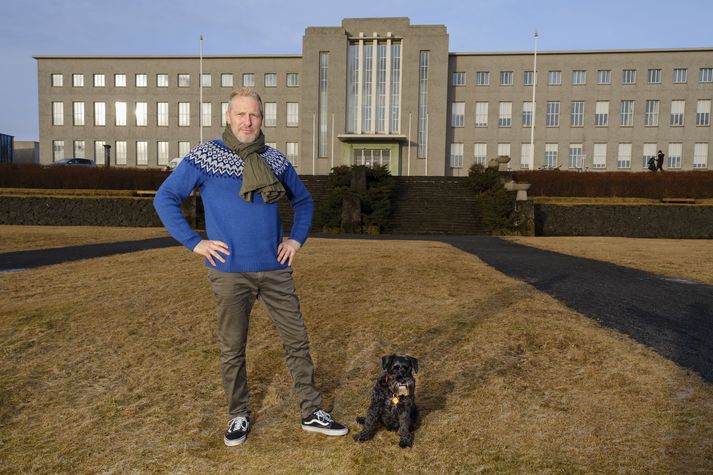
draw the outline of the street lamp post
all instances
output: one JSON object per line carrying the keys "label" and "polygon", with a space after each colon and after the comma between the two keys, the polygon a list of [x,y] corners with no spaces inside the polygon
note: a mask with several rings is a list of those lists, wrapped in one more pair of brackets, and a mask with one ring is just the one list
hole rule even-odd
{"label": "street lamp post", "polygon": [[538,34],[535,30],[534,37],[534,45],[533,68],[532,102],[531,132],[530,137],[530,147],[529,168],[534,170],[534,133],[535,129],[536,107],[536,95],[537,73],[537,48]]}

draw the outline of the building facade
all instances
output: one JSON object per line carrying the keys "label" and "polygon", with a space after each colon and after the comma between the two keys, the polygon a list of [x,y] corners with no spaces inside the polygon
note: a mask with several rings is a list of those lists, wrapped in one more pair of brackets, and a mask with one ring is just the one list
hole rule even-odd
{"label": "building facade", "polygon": [[708,169],[713,138],[710,119],[713,90],[713,48],[619,51],[539,52],[535,52],[451,53],[445,25],[411,25],[408,18],[345,19],[339,27],[306,27],[301,55],[207,56],[133,57],[38,56],[40,163],[77,155],[104,163],[104,145],[110,145],[112,166],[163,167],[201,141],[221,136],[229,93],[238,86],[252,86],[263,96],[265,140],[286,154],[302,174],[324,175],[337,165],[386,164],[394,175],[421,176],[465,176],[473,163],[485,164],[492,158],[507,154],[512,169],[581,169],[611,171],[643,171],[648,158],[661,150],[666,154],[665,168],[676,170]]}

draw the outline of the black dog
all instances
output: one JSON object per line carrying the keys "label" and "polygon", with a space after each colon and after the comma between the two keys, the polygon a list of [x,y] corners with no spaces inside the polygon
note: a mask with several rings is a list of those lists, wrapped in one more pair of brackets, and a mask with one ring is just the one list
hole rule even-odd
{"label": "black dog", "polygon": [[356,441],[362,442],[372,439],[376,432],[380,422],[387,430],[394,431],[398,430],[400,437],[399,446],[403,448],[413,446],[413,434],[418,418],[418,411],[415,401],[415,382],[413,374],[418,372],[418,360],[409,356],[392,355],[382,356],[382,363],[383,371],[373,387],[371,401],[366,417],[357,417],[357,422],[364,426],[363,430],[354,437]]}

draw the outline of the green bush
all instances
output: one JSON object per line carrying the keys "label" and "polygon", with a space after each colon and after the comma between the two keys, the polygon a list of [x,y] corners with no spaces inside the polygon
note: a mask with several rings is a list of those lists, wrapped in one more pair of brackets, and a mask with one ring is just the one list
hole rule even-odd
{"label": "green bush", "polygon": [[476,195],[476,199],[483,224],[487,232],[494,234],[509,234],[515,231],[515,221],[514,217],[515,205],[515,193],[505,189],[500,179],[500,174],[496,168],[488,168],[475,164],[469,170],[468,180]]}

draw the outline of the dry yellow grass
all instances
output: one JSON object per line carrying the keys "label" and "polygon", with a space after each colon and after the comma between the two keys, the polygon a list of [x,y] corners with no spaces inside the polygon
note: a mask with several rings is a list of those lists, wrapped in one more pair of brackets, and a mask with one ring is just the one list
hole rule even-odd
{"label": "dry yellow grass", "polygon": [[219,374],[214,309],[205,270],[197,257],[180,248],[161,249],[0,275],[3,303],[0,314],[0,472],[77,473],[350,473],[700,473],[713,471],[713,387],[625,336],[601,327],[523,283],[507,278],[473,257],[441,243],[312,239],[300,254],[294,270],[317,364],[317,377],[329,409],[355,432],[354,418],[364,413],[382,354],[406,352],[419,358],[418,397],[423,417],[412,450],[399,449],[397,435],[381,431],[370,443],[358,444],[349,437],[334,439],[300,431],[298,412],[278,338],[263,311],[255,307],[248,352],[253,429],[245,445],[226,449],[221,440],[227,418]]}

